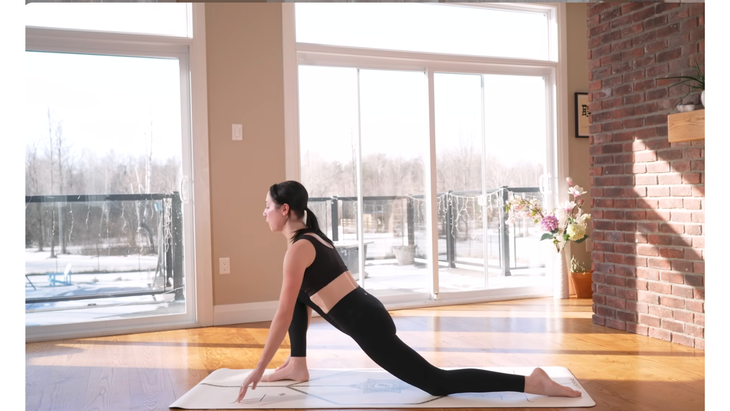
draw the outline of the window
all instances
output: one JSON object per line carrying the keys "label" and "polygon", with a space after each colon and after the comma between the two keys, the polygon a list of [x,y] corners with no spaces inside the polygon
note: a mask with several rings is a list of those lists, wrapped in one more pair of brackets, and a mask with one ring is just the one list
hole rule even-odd
{"label": "window", "polygon": [[395,50],[458,55],[545,60],[550,58],[549,9],[508,8],[429,4],[390,4],[386,7],[376,4],[362,4],[296,3],[296,42],[303,43],[386,50]]}
{"label": "window", "polygon": [[26,56],[25,117],[24,130],[26,145],[26,340],[150,329],[195,323],[199,312],[196,289],[196,260],[205,249],[192,234],[196,222],[192,199],[193,149],[207,138],[204,132],[193,137],[191,116],[203,120],[200,107],[192,108],[191,86],[203,80],[191,57],[199,39],[192,39],[193,7],[183,4],[85,4],[65,5],[44,3],[28,5]]}
{"label": "window", "polygon": [[39,27],[108,32],[185,37],[192,37],[191,17],[192,13],[191,5],[184,3],[111,3],[92,4],[78,3],[31,3],[24,6],[26,27]]}
{"label": "window", "polygon": [[[552,6],[401,4],[321,4],[299,3],[295,5],[298,70],[301,180],[310,190],[310,206],[336,242],[347,265],[363,286],[387,302],[415,301],[427,294],[443,299],[500,293],[550,294],[551,261],[538,234],[522,226],[507,227],[503,202],[516,194],[538,198],[553,205],[557,194],[550,188],[557,176],[556,85],[559,63],[557,59],[557,8]],[[348,262],[355,244],[358,254]]]}

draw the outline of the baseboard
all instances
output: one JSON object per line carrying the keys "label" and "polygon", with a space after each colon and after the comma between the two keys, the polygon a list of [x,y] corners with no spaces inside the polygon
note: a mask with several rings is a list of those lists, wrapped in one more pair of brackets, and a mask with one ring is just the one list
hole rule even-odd
{"label": "baseboard", "polygon": [[278,300],[270,301],[250,303],[223,305],[214,306],[213,321],[215,326],[256,322],[267,321],[271,321],[275,315],[278,304]]}
{"label": "baseboard", "polygon": [[[529,298],[549,297],[551,292],[544,287],[519,287],[510,289],[484,290],[469,292],[443,294],[439,300],[426,300],[421,296],[416,296],[409,301],[397,296],[388,296],[380,299],[388,310],[419,308],[433,306],[456,305],[485,302],[502,301]],[[214,326],[269,321],[273,320],[279,301],[262,302],[214,306]],[[312,316],[318,316],[315,311]]]}

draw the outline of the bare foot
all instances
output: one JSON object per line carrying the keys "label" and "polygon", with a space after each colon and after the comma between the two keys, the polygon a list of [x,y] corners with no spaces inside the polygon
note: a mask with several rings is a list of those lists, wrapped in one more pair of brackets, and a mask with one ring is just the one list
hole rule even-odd
{"label": "bare foot", "polygon": [[309,374],[306,359],[306,357],[290,357],[283,366],[277,369],[271,374],[262,376],[261,382],[271,382],[283,380],[291,380],[301,382],[309,380]]}
{"label": "bare foot", "polygon": [[525,378],[525,393],[553,396],[572,397],[578,397],[582,395],[581,391],[576,390],[562,385],[552,380],[542,368],[536,368],[531,375]]}

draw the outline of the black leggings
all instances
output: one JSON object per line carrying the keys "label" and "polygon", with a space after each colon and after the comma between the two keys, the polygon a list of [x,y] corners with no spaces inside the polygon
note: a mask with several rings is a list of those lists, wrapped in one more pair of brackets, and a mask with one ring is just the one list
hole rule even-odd
{"label": "black leggings", "polygon": [[306,357],[307,306],[311,307],[336,328],[353,338],[368,356],[381,367],[399,379],[434,396],[442,396],[457,393],[507,391],[524,392],[525,376],[475,369],[443,370],[432,365],[396,336],[396,328],[391,316],[379,300],[359,287],[343,298],[326,314],[314,304],[306,293],[300,292],[289,331],[291,346],[291,357]]}

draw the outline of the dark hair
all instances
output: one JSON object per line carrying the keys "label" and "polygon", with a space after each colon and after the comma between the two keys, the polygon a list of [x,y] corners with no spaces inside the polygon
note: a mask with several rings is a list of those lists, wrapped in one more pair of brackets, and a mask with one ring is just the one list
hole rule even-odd
{"label": "dark hair", "polygon": [[323,233],[319,227],[317,218],[313,212],[307,208],[308,200],[308,193],[305,187],[297,181],[290,180],[284,182],[275,184],[270,187],[269,192],[272,199],[279,205],[288,204],[290,212],[294,214],[300,219],[304,217],[305,210],[307,215],[306,222],[306,228],[301,229],[296,231],[290,241],[292,241],[304,233],[313,232],[329,243],[334,246],[333,242]]}

